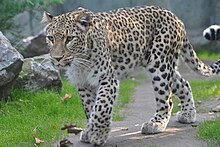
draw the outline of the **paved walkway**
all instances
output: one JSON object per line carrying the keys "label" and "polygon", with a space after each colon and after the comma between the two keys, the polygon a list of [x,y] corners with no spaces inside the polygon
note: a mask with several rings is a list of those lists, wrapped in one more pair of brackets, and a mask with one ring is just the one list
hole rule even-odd
{"label": "paved walkway", "polygon": [[[140,133],[140,129],[143,122],[148,121],[155,111],[155,103],[153,89],[150,81],[146,79],[146,80],[142,81],[140,85],[136,87],[136,91],[134,94],[134,101],[126,108],[121,111],[125,117],[124,121],[113,122],[112,131],[108,140],[105,147],[208,147],[207,143],[197,139],[195,135],[196,125],[203,120],[212,118],[212,116],[208,114],[202,113],[197,115],[197,121],[194,125],[190,124],[181,124],[176,121],[174,116],[172,116],[167,128],[165,132],[157,134],[151,135],[144,135]],[[198,76],[192,71],[181,65],[180,71],[187,80],[192,79],[199,79],[204,77]],[[91,147],[90,144],[81,143],[79,140],[79,135],[73,135],[68,138],[74,145],[74,147]]]}

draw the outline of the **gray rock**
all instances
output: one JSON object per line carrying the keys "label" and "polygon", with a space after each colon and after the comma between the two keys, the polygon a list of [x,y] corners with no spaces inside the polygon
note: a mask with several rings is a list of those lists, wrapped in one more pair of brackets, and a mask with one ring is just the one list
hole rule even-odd
{"label": "gray rock", "polygon": [[211,112],[218,113],[216,112],[220,112],[220,104],[218,105],[213,108],[212,108]]}
{"label": "gray rock", "polygon": [[49,53],[49,50],[47,46],[45,36],[46,38],[44,31],[41,31],[38,35],[34,36],[31,36],[25,39],[23,39],[24,45],[23,43],[24,49],[21,51],[20,51],[22,55],[26,58],[28,58],[38,56]]}
{"label": "gray rock", "polygon": [[40,56],[32,58],[28,58],[24,59],[24,62],[21,73],[16,81],[16,86],[20,86],[18,87],[23,88],[26,90],[36,91],[44,89],[54,89],[58,91],[60,91],[62,87],[62,84],[60,76],[59,71],[55,69],[50,61],[49,55],[43,55],[45,56]]}
{"label": "gray rock", "polygon": [[9,95],[13,84],[15,80],[18,76],[21,70],[23,62],[23,58],[19,52],[13,47],[12,46],[7,38],[0,32],[0,100],[7,99],[7,98]]}

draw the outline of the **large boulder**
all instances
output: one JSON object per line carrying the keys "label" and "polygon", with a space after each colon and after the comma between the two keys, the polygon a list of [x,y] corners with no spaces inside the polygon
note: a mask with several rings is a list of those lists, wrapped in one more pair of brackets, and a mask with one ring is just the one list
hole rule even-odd
{"label": "large boulder", "polygon": [[49,50],[47,46],[45,37],[45,33],[46,32],[42,31],[40,33],[35,36],[31,36],[25,39],[23,39],[24,44],[23,42],[24,49],[20,51],[23,56],[25,57],[23,58],[28,58],[38,56],[49,53]]}
{"label": "large boulder", "polygon": [[18,76],[21,70],[23,62],[23,58],[19,52],[13,47],[12,46],[7,38],[0,32],[0,100],[7,99],[7,98],[9,95],[13,84],[15,80]]}
{"label": "large boulder", "polygon": [[44,56],[39,56],[31,58],[28,58],[24,59],[24,62],[21,73],[16,81],[16,86],[19,86],[19,88],[23,88],[23,89],[32,91],[36,91],[44,89],[53,89],[58,91],[58,93],[61,89],[62,88],[62,84],[59,72],[58,70],[54,68],[50,60],[49,55],[42,55]]}

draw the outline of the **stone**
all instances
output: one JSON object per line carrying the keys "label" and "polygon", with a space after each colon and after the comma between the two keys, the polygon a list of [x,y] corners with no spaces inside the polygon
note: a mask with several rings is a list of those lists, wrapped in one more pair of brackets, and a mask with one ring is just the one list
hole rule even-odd
{"label": "stone", "polygon": [[43,29],[39,34],[35,36],[31,36],[25,39],[23,39],[24,44],[23,42],[24,49],[20,51],[21,53],[24,57],[24,58],[28,58],[38,56],[49,53],[49,50],[47,46],[45,36],[46,38],[45,33]]}
{"label": "stone", "polygon": [[23,58],[21,54],[13,47],[12,46],[7,38],[0,32],[0,100],[7,100],[10,94],[12,87],[22,68],[23,60]]}
{"label": "stone", "polygon": [[220,112],[220,104],[218,105],[213,108],[212,108],[211,112],[218,113],[216,112]]}
{"label": "stone", "polygon": [[50,58],[48,54],[47,55],[39,56],[31,58],[28,58],[24,59],[24,62],[21,73],[16,81],[16,87],[22,88],[26,90],[34,91],[38,91],[44,89],[49,89],[49,90],[53,89],[59,92],[61,91],[62,85],[61,78],[58,70],[54,68],[50,60]]}

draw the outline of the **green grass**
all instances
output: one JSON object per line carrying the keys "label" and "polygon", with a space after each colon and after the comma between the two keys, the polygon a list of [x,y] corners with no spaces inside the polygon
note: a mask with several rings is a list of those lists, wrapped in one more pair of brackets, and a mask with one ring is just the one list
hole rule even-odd
{"label": "green grass", "polygon": [[[61,131],[61,127],[66,124],[71,124],[69,123],[77,124],[77,126],[82,127],[85,125],[86,120],[79,97],[75,89],[72,85],[65,81],[63,83],[63,88],[60,94],[54,91],[49,91],[45,90],[38,92],[29,92],[18,89],[14,89],[12,93],[11,100],[7,102],[0,102],[0,146],[33,146],[34,144],[33,134],[41,139],[45,141],[44,145],[49,144],[67,135],[66,131]],[[121,82],[120,88],[120,92],[118,100],[116,103],[114,113],[113,120],[122,120],[122,117],[120,113],[121,108],[126,106],[131,100],[134,87],[137,83],[131,80],[126,80]],[[73,96],[63,102],[62,98],[66,94],[70,94]]]}
{"label": "green grass", "polygon": [[124,80],[120,82],[120,86],[118,99],[115,106],[114,105],[114,110],[113,121],[118,121],[123,120],[123,117],[121,113],[120,112],[121,108],[127,107],[126,106],[132,99],[133,94],[135,86],[139,85],[138,84],[137,82],[131,79],[126,79],[128,80]]}
{"label": "green grass", "polygon": [[194,80],[190,81],[190,84],[192,88],[194,99],[197,101],[202,101],[219,96],[220,96],[220,79],[214,79],[212,80]]}
{"label": "green grass", "polygon": [[[16,89],[12,92],[11,101],[5,102],[0,102],[0,133],[1,135],[0,140],[1,146],[18,146],[17,142],[21,146],[29,146],[34,144],[34,140],[32,134],[47,142],[51,142],[60,137],[63,132],[59,129],[65,124],[73,123],[79,126],[83,126],[85,121],[85,116],[81,106],[79,98],[75,91],[75,88],[68,83],[64,81],[63,89],[60,95],[55,92],[48,91],[46,90],[39,92],[34,93]],[[69,93],[73,96],[69,99],[64,101],[60,98],[67,93]]]}
{"label": "green grass", "polygon": [[197,50],[196,51],[196,52],[199,58],[203,60],[214,60],[214,61],[220,58],[220,52],[214,52],[209,50],[211,49],[206,48],[202,48]]}
{"label": "green grass", "polygon": [[175,96],[173,96],[172,98],[173,104],[172,114],[173,113],[178,113],[176,112],[180,111],[180,109],[178,105],[180,102],[180,100]]}
{"label": "green grass", "polygon": [[220,141],[220,118],[218,118],[215,120],[205,121],[199,125],[199,127],[197,129],[197,135],[198,137],[207,141],[213,143],[213,146],[218,143],[219,145]]}

